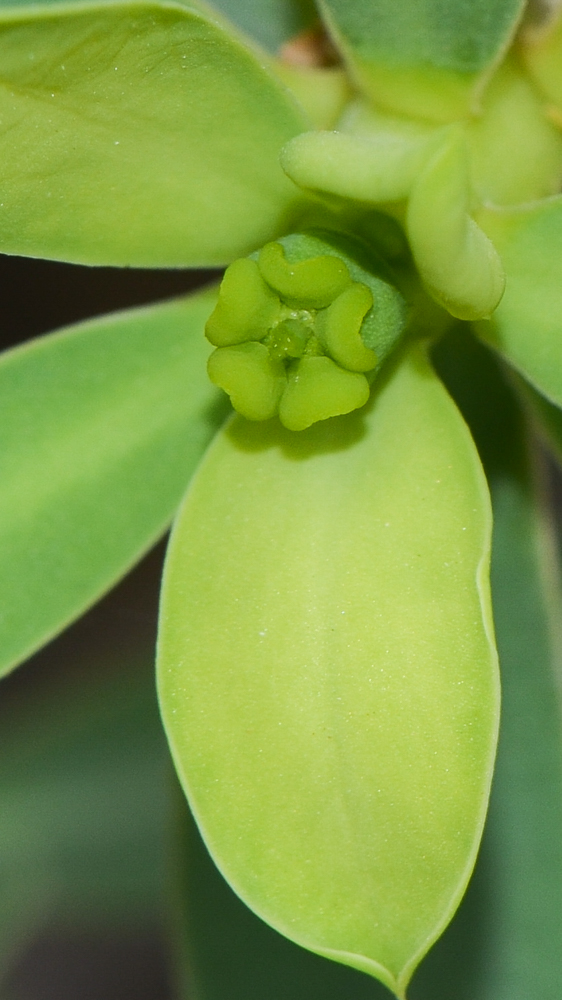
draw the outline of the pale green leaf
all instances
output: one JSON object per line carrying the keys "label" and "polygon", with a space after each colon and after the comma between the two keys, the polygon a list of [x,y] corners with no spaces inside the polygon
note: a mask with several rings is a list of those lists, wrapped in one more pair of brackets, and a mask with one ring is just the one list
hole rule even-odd
{"label": "pale green leaf", "polygon": [[496,738],[498,691],[486,573],[491,524],[486,487],[471,439],[453,404],[423,358],[415,351],[382,381],[368,410],[318,425],[299,435],[283,431],[276,422],[252,426],[238,418],[217,440],[189,492],[173,536],[165,577],[159,659],[159,679],[162,708],[178,771],[212,855],[236,891],[262,917],[300,945],[377,976],[401,997],[412,971],[452,916],[470,876],[484,819]]}
{"label": "pale green leaf", "polygon": [[307,125],[290,94],[256,55],[219,23],[190,8],[175,3],[123,2],[115,4],[58,5],[0,10],[0,98],[2,182],[0,205],[0,249],[4,252],[69,260],[82,263],[151,266],[221,265],[263,243],[287,227],[297,194],[277,163],[281,146]]}
{"label": "pale green leaf", "polygon": [[208,349],[202,332],[215,297],[207,291],[188,299],[95,320],[30,343],[4,355],[0,363],[0,449],[2,469],[0,496],[0,532],[2,555],[0,567],[0,668],[5,671],[55,634],[113,584],[159,536],[171,518],[193,470],[217,424],[222,406],[204,371]]}
{"label": "pale green leaf", "polygon": [[320,9],[358,80],[376,101],[395,110],[438,121],[447,121],[465,114],[477,100],[477,91],[483,84],[484,78],[501,58],[514,33],[524,8],[523,0],[403,0],[319,0]]}
{"label": "pale green leaf", "polygon": [[491,319],[478,324],[477,329],[480,336],[497,349],[542,393],[558,405],[562,405],[562,256],[560,252],[562,237],[562,197],[558,196],[520,209],[484,210],[479,214],[479,222],[493,241],[500,255],[506,275],[506,286],[503,298]]}
{"label": "pale green leaf", "polygon": [[183,1000],[299,1000],[390,1000],[387,990],[362,973],[338,963],[329,961],[298,946],[279,934],[255,915],[230,888],[210,858],[182,795],[176,824],[177,844],[177,866],[174,871],[176,963],[177,975],[184,988],[179,994]]}

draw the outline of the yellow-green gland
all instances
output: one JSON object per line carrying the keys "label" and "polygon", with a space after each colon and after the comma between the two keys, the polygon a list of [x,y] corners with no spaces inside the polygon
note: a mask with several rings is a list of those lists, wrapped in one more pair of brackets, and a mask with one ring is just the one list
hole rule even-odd
{"label": "yellow-green gland", "polygon": [[363,342],[361,332],[365,318],[373,307],[373,293],[367,285],[353,280],[346,262],[331,252],[300,260],[287,260],[282,243],[269,243],[262,249],[256,259],[247,258],[235,261],[225,272],[216,308],[206,324],[206,336],[216,348],[209,360],[208,370],[211,380],[227,392],[236,410],[250,420],[267,420],[278,414],[282,423],[290,430],[303,430],[319,420],[347,413],[363,405],[369,397],[369,382],[364,373],[374,371],[380,360],[376,352]]}

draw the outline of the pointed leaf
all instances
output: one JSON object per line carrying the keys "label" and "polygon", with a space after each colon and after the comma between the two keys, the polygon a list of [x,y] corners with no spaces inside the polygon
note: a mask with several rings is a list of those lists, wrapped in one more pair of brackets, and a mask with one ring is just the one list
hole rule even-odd
{"label": "pointed leaf", "polygon": [[197,11],[171,3],[124,2],[113,5],[58,5],[0,10],[0,117],[3,125],[0,152],[3,165],[0,249],[4,252],[99,264],[154,266],[221,265],[265,242],[284,227],[297,193],[276,162],[281,145],[307,125],[289,93],[255,55],[222,27]]}
{"label": "pointed leaf", "polygon": [[542,393],[558,405],[562,405],[562,258],[560,251],[562,236],[562,197],[558,196],[521,209],[483,210],[479,216],[479,222],[493,241],[500,255],[506,273],[506,287],[503,299],[490,320],[479,323],[477,329],[480,336],[497,349]]}
{"label": "pointed leaf", "polygon": [[398,111],[438,121],[447,121],[464,115],[477,101],[477,91],[483,84],[485,76],[500,59],[511,39],[524,9],[524,0],[456,0],[446,0],[375,0],[320,0],[320,8],[327,23],[364,89],[379,103]]}
{"label": "pointed leaf", "polygon": [[0,532],[2,555],[0,567],[0,671],[6,670],[54,635],[112,585],[158,537],[166,526],[216,425],[222,406],[205,373],[207,349],[202,330],[215,298],[207,291],[189,299],[114,315],[65,330],[5,354],[0,363],[0,450],[2,469],[0,496]]}
{"label": "pointed leaf", "polygon": [[449,920],[466,886],[482,829],[495,746],[498,692],[486,574],[490,528],[487,492],[472,442],[450,399],[417,351],[383,381],[368,411],[324,423],[296,436],[274,423],[252,426],[238,418],[217,440],[188,495],[174,533],[165,576],[159,656],[159,679],[162,708],[178,771],[212,855],[236,891],[261,916],[297,943],[378,977],[402,997],[411,972]]}
{"label": "pointed leaf", "polygon": [[182,795],[177,825],[177,868],[174,881],[176,903],[177,958],[179,975],[186,985],[180,997],[201,1000],[248,1000],[371,1000],[390,1000],[387,990],[365,975],[341,964],[329,961],[299,947],[275,931],[252,912],[233,891],[217,869],[207,851]]}

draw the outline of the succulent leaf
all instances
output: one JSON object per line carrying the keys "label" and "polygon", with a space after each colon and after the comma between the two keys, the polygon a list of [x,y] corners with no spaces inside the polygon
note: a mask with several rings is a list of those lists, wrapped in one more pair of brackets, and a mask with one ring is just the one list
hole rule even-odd
{"label": "succulent leaf", "polygon": [[361,87],[380,105],[395,111],[438,122],[445,122],[464,117],[476,105],[478,90],[511,41],[524,10],[524,0],[462,0],[407,0],[353,0],[320,0],[320,11]]}
{"label": "succulent leaf", "polygon": [[[236,892],[265,920],[303,946],[378,977],[402,999],[414,968],[447,923],[461,898],[473,864],[486,808],[497,728],[498,685],[486,575],[491,523],[486,486],[472,441],[453,403],[417,349],[379,382],[373,407],[293,435],[276,421],[253,425],[237,417],[211,447],[180,514],[170,546],[164,584],[158,670],[161,706],[177,769],[209,849]],[[334,364],[320,356],[309,363]]]}
{"label": "succulent leaf", "polygon": [[0,60],[2,64],[0,154],[3,165],[0,248],[3,252],[68,260],[80,263],[149,266],[223,266],[287,229],[287,219],[300,198],[277,164],[279,147],[310,125],[304,112],[262,58],[209,14],[180,4],[124,2],[0,8]]}

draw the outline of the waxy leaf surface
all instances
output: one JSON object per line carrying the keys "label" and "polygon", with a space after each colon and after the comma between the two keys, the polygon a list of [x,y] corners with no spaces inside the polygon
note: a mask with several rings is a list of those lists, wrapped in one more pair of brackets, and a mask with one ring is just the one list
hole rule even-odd
{"label": "waxy leaf surface", "polygon": [[0,249],[4,252],[61,259],[82,263],[151,266],[221,265],[267,241],[287,226],[287,215],[298,195],[278,164],[279,148],[307,125],[288,92],[250,50],[222,27],[194,9],[171,3],[116,3],[0,9],[0,98],[2,182],[0,205]]}
{"label": "waxy leaf surface", "polygon": [[69,623],[116,581],[160,535],[173,515],[192,472],[219,421],[223,404],[205,375],[207,348],[202,331],[215,297],[206,291],[192,298],[103,318],[42,338],[3,355],[0,365],[0,531],[2,554],[0,569],[0,673],[10,668]]}
{"label": "waxy leaf surface", "polygon": [[446,121],[466,112],[475,99],[475,93],[483,75],[500,59],[516,28],[524,7],[523,0],[423,0],[353,0],[320,0],[320,8],[330,28],[362,85],[379,102],[395,109],[439,121]]}
{"label": "waxy leaf surface", "polygon": [[506,286],[503,298],[491,319],[478,324],[478,331],[482,338],[497,349],[542,393],[558,405],[562,405],[562,256],[560,252],[562,237],[562,197],[555,197],[523,209],[483,210],[478,217],[480,223],[492,240],[500,255],[506,276]]}
{"label": "waxy leaf surface", "polygon": [[371,978],[347,966],[324,959],[294,944],[258,918],[236,895],[217,869],[205,848],[182,793],[178,790],[182,800],[177,807],[174,881],[176,905],[176,919],[179,926],[178,971],[186,986],[180,995],[186,997],[196,996],[199,1000],[284,1000],[389,1000],[388,990]]}
{"label": "waxy leaf surface", "polygon": [[450,919],[472,870],[485,812],[496,740],[498,687],[486,574],[490,531],[489,499],[478,459],[464,422],[422,355],[416,351],[382,381],[370,407],[355,415],[324,422],[299,435],[282,430],[278,422],[253,426],[238,418],[217,438],[188,495],[173,536],[165,577],[159,657],[160,698],[177,768],[212,855],[233,887],[258,914],[297,943],[376,976],[401,996],[415,966]]}

